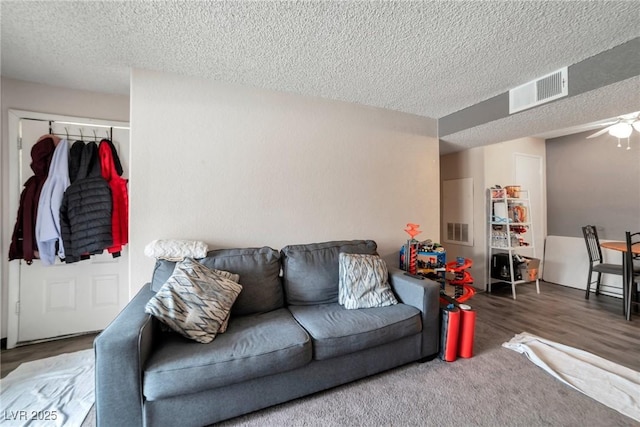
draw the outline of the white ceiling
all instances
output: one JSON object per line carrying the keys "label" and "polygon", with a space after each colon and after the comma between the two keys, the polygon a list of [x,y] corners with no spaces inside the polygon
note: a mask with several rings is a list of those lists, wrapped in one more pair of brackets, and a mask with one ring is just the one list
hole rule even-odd
{"label": "white ceiling", "polygon": [[[59,86],[121,94],[129,93],[129,69],[134,67],[207,77],[216,80],[391,109],[437,119],[476,104],[564,66],[571,65],[640,36],[640,16],[637,1],[425,1],[419,2],[304,1],[282,2],[134,1],[124,2],[102,1],[1,1],[1,68],[3,76]],[[552,107],[560,102],[536,109],[536,113],[522,114],[452,135],[444,146],[443,153],[486,143],[495,136],[500,140],[543,133],[640,109],[640,98],[628,91],[640,88],[637,78],[618,85],[632,107],[622,106],[604,91],[598,90],[577,96],[578,111],[569,112],[566,120],[542,124],[559,114]],[[595,104],[591,112],[578,106]]]}

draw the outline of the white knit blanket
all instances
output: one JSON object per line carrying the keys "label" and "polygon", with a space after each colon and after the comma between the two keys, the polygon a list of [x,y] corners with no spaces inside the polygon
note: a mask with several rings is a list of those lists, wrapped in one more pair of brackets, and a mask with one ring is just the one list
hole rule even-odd
{"label": "white knit blanket", "polygon": [[524,332],[515,336],[510,341],[502,344],[505,347],[526,355],[533,362],[556,378],[588,396],[635,420],[640,422],[640,373],[607,360],[591,353],[561,344]]}
{"label": "white knit blanket", "polygon": [[192,258],[202,258],[206,257],[208,250],[208,246],[205,242],[190,240],[158,239],[160,240],[155,240],[146,245],[144,252],[146,256],[158,259],[163,259],[171,261],[180,261],[187,257]]}

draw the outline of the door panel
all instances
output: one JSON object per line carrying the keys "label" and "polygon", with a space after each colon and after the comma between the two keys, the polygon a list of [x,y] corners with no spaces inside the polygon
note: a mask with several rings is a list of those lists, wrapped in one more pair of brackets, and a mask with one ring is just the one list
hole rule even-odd
{"label": "door panel", "polygon": [[[89,259],[70,264],[66,264],[58,259],[53,266],[45,266],[37,259],[30,265],[20,261],[19,289],[18,343],[53,338],[68,335],[101,330],[115,317],[128,301],[128,250],[125,245],[120,257],[115,258],[106,251]],[[49,132],[49,122],[21,119],[20,123],[22,138],[20,186],[32,175],[30,150],[40,136]],[[80,132],[86,141],[99,141],[107,136],[106,128],[87,125],[65,124],[54,122],[51,127],[54,133],[62,135],[69,134],[70,144],[79,139]],[[124,169],[123,177],[128,177],[129,135],[128,130],[114,129],[113,142],[116,147]],[[92,120],[75,118],[68,121],[96,123]]]}

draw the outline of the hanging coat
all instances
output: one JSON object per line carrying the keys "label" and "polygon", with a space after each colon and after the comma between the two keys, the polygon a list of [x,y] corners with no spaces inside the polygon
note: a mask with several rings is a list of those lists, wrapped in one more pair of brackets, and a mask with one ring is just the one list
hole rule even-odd
{"label": "hanging coat", "polygon": [[118,155],[117,150],[112,141],[108,139],[102,139],[101,144],[104,142],[104,143],[108,144],[111,150],[115,170],[118,176],[122,176],[123,172],[123,168]]}
{"label": "hanging coat", "polygon": [[24,188],[21,194],[19,208],[10,246],[9,251],[9,260],[24,259],[28,265],[32,263],[33,259],[38,257],[35,230],[39,197],[44,183],[47,177],[55,146],[53,139],[49,137],[39,140],[31,149],[32,162],[30,166],[34,173],[24,184]]}
{"label": "hanging coat", "polygon": [[43,265],[54,265],[56,254],[63,260],[65,255],[60,226],[60,208],[65,190],[70,184],[68,173],[69,146],[67,140],[63,139],[58,143],[54,152],[48,176],[42,187],[38,206],[35,233],[40,258]]}
{"label": "hanging coat", "polygon": [[108,184],[101,175],[98,154],[98,148],[95,142],[89,142],[83,149],[82,155],[76,179],[65,191],[60,211],[60,220],[63,242],[65,250],[65,262],[70,263],[77,262],[84,256],[100,253],[113,244],[111,223],[112,209],[111,191]]}
{"label": "hanging coat", "polygon": [[70,150],[68,163],[69,165],[69,175],[70,183],[74,183],[76,180],[80,166],[82,155],[85,145],[84,141],[75,141]]}
{"label": "hanging coat", "polygon": [[115,159],[113,145],[109,140],[103,139],[100,144],[99,149],[99,153],[102,177],[107,181],[111,190],[112,200],[112,231],[113,245],[107,250],[115,256],[119,256],[122,247],[128,243],[128,199],[127,180],[119,176],[122,172],[121,165],[118,173],[118,166],[120,162],[116,152]]}

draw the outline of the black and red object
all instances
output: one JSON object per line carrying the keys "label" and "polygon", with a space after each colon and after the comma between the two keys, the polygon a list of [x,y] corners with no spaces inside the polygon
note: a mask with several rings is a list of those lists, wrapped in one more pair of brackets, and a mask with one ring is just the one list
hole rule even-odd
{"label": "black and red object", "polygon": [[446,305],[441,305],[441,348],[439,356],[441,360],[449,362],[455,361],[457,357],[466,358],[471,358],[473,355],[476,315],[476,311],[470,306],[466,304],[460,304],[453,298],[441,292],[441,301],[446,301]]}
{"label": "black and red object", "polygon": [[441,337],[439,358],[444,361],[451,362],[455,361],[457,358],[460,327],[460,309],[452,304],[448,304],[447,306],[441,307]]}

